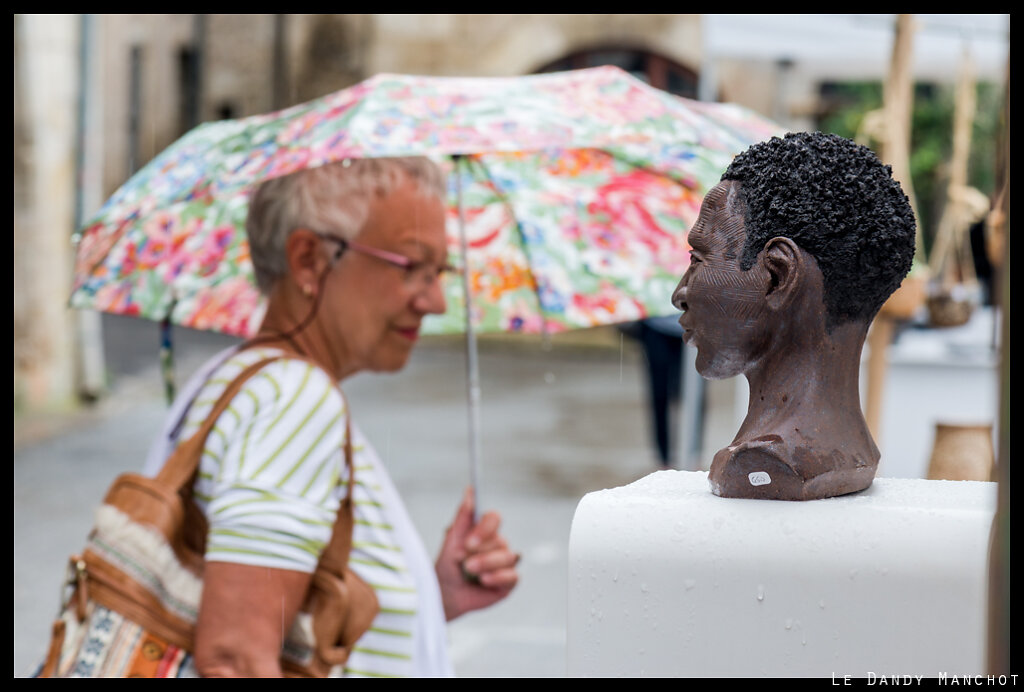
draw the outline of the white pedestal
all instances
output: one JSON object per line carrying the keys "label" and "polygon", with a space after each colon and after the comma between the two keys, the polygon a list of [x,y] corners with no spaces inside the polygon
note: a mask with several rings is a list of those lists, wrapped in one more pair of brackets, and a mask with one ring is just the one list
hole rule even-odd
{"label": "white pedestal", "polygon": [[868,490],[844,497],[806,502],[723,499],[709,493],[706,472],[662,471],[624,487],[590,493],[578,505],[571,530],[569,554],[568,669],[569,676],[832,676],[979,674],[984,672],[988,546],[996,499],[996,483],[878,478]]}

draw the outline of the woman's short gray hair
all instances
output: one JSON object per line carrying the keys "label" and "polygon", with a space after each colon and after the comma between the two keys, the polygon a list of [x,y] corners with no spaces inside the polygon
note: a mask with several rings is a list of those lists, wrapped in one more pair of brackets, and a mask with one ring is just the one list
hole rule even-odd
{"label": "woman's short gray hair", "polygon": [[254,191],[250,199],[246,228],[255,275],[260,291],[267,296],[276,280],[288,273],[285,248],[289,234],[299,228],[334,233],[347,240],[354,239],[366,222],[371,194],[380,197],[389,194],[399,183],[403,174],[409,177],[424,195],[434,195],[444,200],[446,193],[444,175],[435,163],[424,157],[403,157],[399,158],[350,159],[300,171],[263,182]]}

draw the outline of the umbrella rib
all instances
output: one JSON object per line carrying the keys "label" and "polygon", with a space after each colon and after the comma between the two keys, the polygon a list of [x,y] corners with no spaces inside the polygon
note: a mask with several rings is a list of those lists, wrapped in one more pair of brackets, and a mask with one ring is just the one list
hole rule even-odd
{"label": "umbrella rib", "polygon": [[483,176],[490,184],[512,220],[520,240],[527,263],[531,270],[531,276],[533,280],[534,291],[538,304],[538,310],[541,317],[541,325],[542,335],[547,336],[548,330],[548,319],[540,292],[539,283],[532,270],[533,264],[531,260],[529,246],[519,220],[515,213],[513,206],[507,195],[498,185],[484,163],[478,157],[471,156],[467,157],[471,165],[476,167],[482,172]]}
{"label": "umbrella rib", "polygon": [[648,165],[639,162],[632,157],[623,154],[615,149],[602,149],[607,153],[614,158],[623,161],[635,169],[654,176],[663,177],[674,182],[688,190],[695,190],[699,192],[699,186],[692,186],[689,181],[675,177],[670,170],[658,171]]}
{"label": "umbrella rib", "polygon": [[[126,221],[119,225],[112,234],[108,236],[109,240],[102,252],[97,252],[98,258],[90,265],[88,270],[84,274],[85,279],[94,275],[96,271],[108,258],[109,253],[125,234],[129,228],[133,226],[135,219],[131,219],[130,221]],[[76,286],[76,290],[81,286]]]}

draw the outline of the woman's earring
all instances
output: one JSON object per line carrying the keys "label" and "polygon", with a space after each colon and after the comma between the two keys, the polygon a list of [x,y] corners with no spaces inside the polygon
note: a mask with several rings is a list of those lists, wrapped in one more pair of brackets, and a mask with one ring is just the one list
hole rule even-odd
{"label": "woman's earring", "polygon": [[303,294],[307,297],[311,297],[312,295],[312,290],[311,286],[307,284],[308,285],[303,285],[302,290]]}

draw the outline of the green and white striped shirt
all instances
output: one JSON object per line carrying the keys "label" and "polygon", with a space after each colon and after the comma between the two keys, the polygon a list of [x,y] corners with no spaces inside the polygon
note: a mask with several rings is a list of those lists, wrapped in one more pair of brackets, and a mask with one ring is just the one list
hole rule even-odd
{"label": "green and white striped shirt", "polygon": [[[326,373],[304,361],[284,358],[271,363],[247,381],[218,420],[205,445],[194,493],[210,524],[206,560],[312,572],[328,540],[348,479],[342,452],[348,411],[339,389]],[[396,511],[405,516],[398,500],[377,457],[358,433],[352,434],[356,483],[353,493],[355,516],[350,566],[376,590],[381,609],[369,632],[359,641],[346,666],[347,675],[386,677],[419,674],[414,666],[419,602],[416,574],[410,568],[392,517]],[[236,354],[219,367],[200,390],[189,411],[179,441],[195,434],[228,384],[248,365],[279,352],[255,347]]]}

